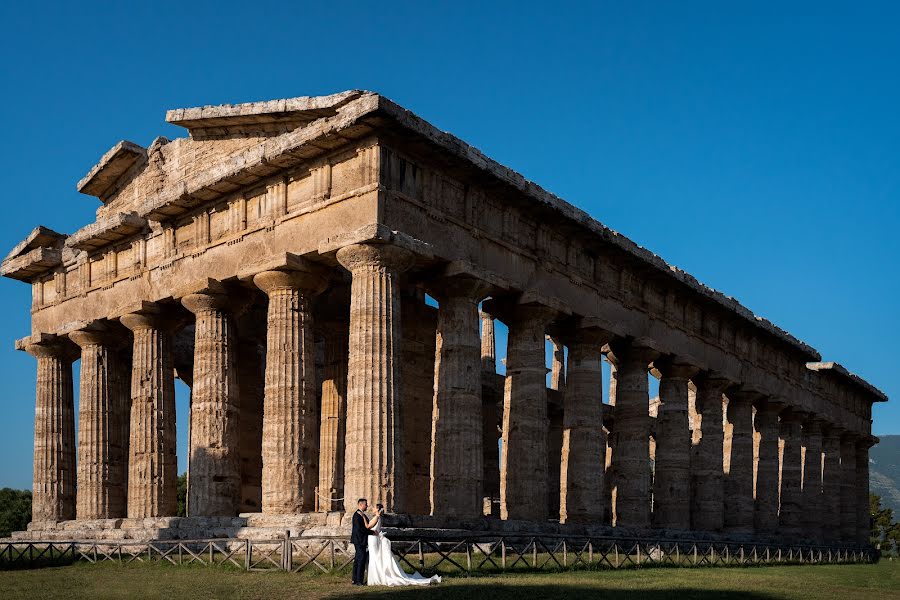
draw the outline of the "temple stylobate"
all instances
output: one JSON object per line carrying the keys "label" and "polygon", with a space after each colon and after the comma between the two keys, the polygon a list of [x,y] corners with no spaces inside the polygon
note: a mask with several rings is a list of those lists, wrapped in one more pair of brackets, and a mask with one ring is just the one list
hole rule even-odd
{"label": "temple stylobate", "polygon": [[[575,532],[797,542],[849,547],[868,546],[868,449],[878,440],[871,435],[871,404],[888,400],[882,392],[784,331],[474,149],[376,93],[350,90],[338,95],[172,110],[165,120],[188,130],[188,138],[156,139],[146,148],[125,140],[116,144],[78,184],[78,191],[99,199],[96,221],[67,236],[38,226],[2,263],[2,275],[32,284],[31,334],[15,343],[37,359],[33,518],[25,539],[111,539],[250,534],[256,529],[346,527],[344,512],[359,496],[384,503],[398,525],[423,528]],[[189,432],[187,518],[177,519],[176,428]],[[190,422],[176,424],[175,379],[190,387]],[[504,374],[496,373],[495,320],[509,327]],[[649,376],[659,379],[659,398],[650,398]],[[73,366],[78,359],[77,430]],[[604,360],[611,365],[612,381],[602,382]],[[548,386],[548,339],[553,348]]]}

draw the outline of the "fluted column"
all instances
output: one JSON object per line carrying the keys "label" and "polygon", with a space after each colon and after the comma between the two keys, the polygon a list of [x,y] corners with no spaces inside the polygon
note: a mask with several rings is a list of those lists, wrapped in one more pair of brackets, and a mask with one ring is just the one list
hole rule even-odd
{"label": "fluted column", "polygon": [[840,539],[843,544],[852,544],[856,542],[858,517],[856,488],[857,484],[856,445],[858,437],[851,433],[846,433],[841,437],[840,448],[841,463],[840,506],[840,516],[839,521]]}
{"label": "fluted column", "polygon": [[596,522],[604,510],[604,477],[605,441],[602,434],[602,347],[612,337],[608,332],[594,328],[578,330],[568,341],[569,350],[564,401],[563,440],[560,475],[560,523]]}
{"label": "fluted column", "polygon": [[617,340],[610,343],[609,358],[616,366],[614,450],[611,467],[614,472],[614,488],[612,492],[615,499],[613,510],[614,525],[620,527],[646,528],[650,526],[650,469],[649,446],[650,429],[648,375],[649,364],[658,354],[651,349],[625,340]]}
{"label": "fluted column", "polygon": [[858,546],[865,547],[870,545],[871,525],[871,518],[869,496],[869,449],[875,441],[870,437],[864,437],[857,442],[855,463],[856,469],[856,488],[857,531],[855,541]]}
{"label": "fluted column", "polygon": [[780,434],[783,444],[781,465],[781,484],[779,517],[780,533],[791,539],[796,539],[801,535],[803,522],[801,487],[802,483],[801,460],[802,426],[805,416],[791,409],[782,413],[780,419]]}
{"label": "fluted column", "polygon": [[545,328],[554,315],[548,308],[534,305],[516,307],[510,311],[504,403],[501,466],[501,519],[545,520],[548,515],[548,461],[548,426],[545,355]]}
{"label": "fluted column", "polygon": [[822,532],[825,543],[834,545],[840,541],[841,495],[841,429],[833,425],[828,425],[824,432],[823,439],[823,450],[824,456],[822,478]]}
{"label": "fluted column", "polygon": [[190,417],[190,484],[188,490],[189,516],[229,516],[237,514],[241,496],[241,479],[239,433],[240,406],[236,362],[237,354],[235,321],[230,313],[229,298],[226,294],[211,291],[186,295],[180,302],[195,315],[195,338],[192,393]]}
{"label": "fluted column", "polygon": [[754,524],[756,532],[770,534],[775,532],[778,526],[779,464],[778,415],[782,408],[780,404],[768,399],[758,401],[754,425],[756,431],[759,436],[759,442],[756,475],[756,486]]}
{"label": "fluted column", "polygon": [[401,368],[400,276],[412,263],[414,256],[407,250],[389,244],[357,244],[339,249],[336,259],[352,274],[349,342],[345,468],[345,496],[352,502],[363,496],[371,502],[382,502],[388,512],[403,512],[405,507],[403,437],[403,396]]}
{"label": "fluted column", "polygon": [[345,448],[348,341],[349,330],[347,322],[331,322],[323,325],[324,337],[324,370],[321,395],[320,430],[319,439],[319,470],[317,511],[338,511],[353,505],[342,500],[344,493],[344,454]]}
{"label": "fluted column", "polygon": [[732,427],[731,449],[729,471],[725,481],[725,517],[724,521],[726,530],[733,533],[752,533],[754,528],[753,461],[753,401],[759,397],[756,393],[737,390],[728,392],[727,418]]}
{"label": "fluted column", "polygon": [[692,530],[713,532],[722,530],[724,526],[724,462],[723,393],[730,383],[728,380],[705,372],[694,381],[697,387],[696,402],[697,412],[701,415],[700,428],[701,432],[696,459],[692,465],[692,508],[691,512]]}
{"label": "fluted column", "polygon": [[312,324],[312,298],[324,288],[325,281],[311,265],[307,270],[269,271],[257,274],[253,281],[269,298],[267,318],[267,350],[263,418],[263,441],[262,510],[269,514],[290,514],[316,511],[316,488],[318,484],[319,435],[316,402],[315,349]]}
{"label": "fluted column", "polygon": [[803,537],[820,544],[823,540],[822,530],[825,523],[823,519],[822,472],[823,446],[822,427],[823,421],[811,416],[803,425],[803,437],[805,445],[803,472],[802,505]]}
{"label": "fluted column", "polygon": [[481,328],[481,351],[482,369],[487,372],[496,373],[495,325],[494,316],[482,311],[480,314],[482,327]]}
{"label": "fluted column", "polygon": [[482,362],[478,304],[488,290],[486,283],[474,279],[459,277],[433,283],[430,290],[439,302],[437,325],[434,390],[432,416],[430,476],[430,509],[432,515],[467,517],[477,517],[483,513],[483,497],[482,406],[481,381]]}
{"label": "fluted column", "polygon": [[656,423],[656,450],[655,475],[653,483],[654,499],[653,525],[658,528],[684,530],[690,529],[691,499],[690,464],[691,438],[688,420],[688,380],[697,373],[697,369],[689,365],[680,363],[670,357],[653,362],[661,377],[659,387],[659,405]]}
{"label": "fluted column", "polygon": [[40,334],[27,339],[19,346],[37,359],[34,448],[34,466],[32,496],[32,521],[63,521],[75,518],[76,460],[72,364],[76,354],[73,349],[64,339]]}
{"label": "fluted column", "polygon": [[161,317],[155,307],[141,313],[132,313],[121,317],[120,322],[133,332],[133,350],[131,384],[131,405],[127,503],[128,518],[141,518],[177,515],[177,472],[174,373],[172,354],[171,323]]}
{"label": "fluted column", "polygon": [[126,443],[125,412],[128,405],[127,391],[121,384],[122,376],[120,371],[123,367],[117,351],[128,340],[105,331],[86,329],[69,333],[69,339],[81,347],[76,515],[78,519],[104,519],[126,517],[126,467],[125,453]]}

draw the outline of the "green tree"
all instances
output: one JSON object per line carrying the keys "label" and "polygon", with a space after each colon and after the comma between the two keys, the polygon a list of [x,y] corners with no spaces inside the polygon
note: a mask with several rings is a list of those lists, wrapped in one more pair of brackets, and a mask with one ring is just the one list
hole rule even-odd
{"label": "green tree", "polygon": [[876,548],[880,548],[884,554],[889,554],[896,555],[900,550],[900,523],[894,522],[893,511],[891,508],[883,507],[879,496],[874,494],[870,494],[870,512],[872,520],[871,542]]}
{"label": "green tree", "polygon": [[186,516],[186,507],[187,485],[187,474],[185,473],[178,477],[177,494],[177,516],[182,517]]}
{"label": "green tree", "polygon": [[17,490],[3,487],[0,491],[0,537],[7,537],[14,531],[21,531],[26,529],[28,523],[31,519],[32,495],[31,490]]}

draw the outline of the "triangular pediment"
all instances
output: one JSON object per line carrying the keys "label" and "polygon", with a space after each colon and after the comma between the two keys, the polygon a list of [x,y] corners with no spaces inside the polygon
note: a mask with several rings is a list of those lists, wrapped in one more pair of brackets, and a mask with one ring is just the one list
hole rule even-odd
{"label": "triangular pediment", "polygon": [[233,135],[262,135],[285,132],[321,118],[334,116],[342,106],[368,92],[357,90],[351,90],[326,96],[307,96],[251,103],[215,105],[169,110],[166,115],[166,122],[188,129],[193,138],[223,137]]}

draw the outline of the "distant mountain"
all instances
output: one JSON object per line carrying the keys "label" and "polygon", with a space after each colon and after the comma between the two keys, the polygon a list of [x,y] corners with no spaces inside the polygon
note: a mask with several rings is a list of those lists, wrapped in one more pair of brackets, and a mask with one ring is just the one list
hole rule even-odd
{"label": "distant mountain", "polygon": [[900,517],[900,435],[886,435],[880,436],[880,442],[870,449],[870,492],[881,496],[884,505],[893,509],[895,521]]}

